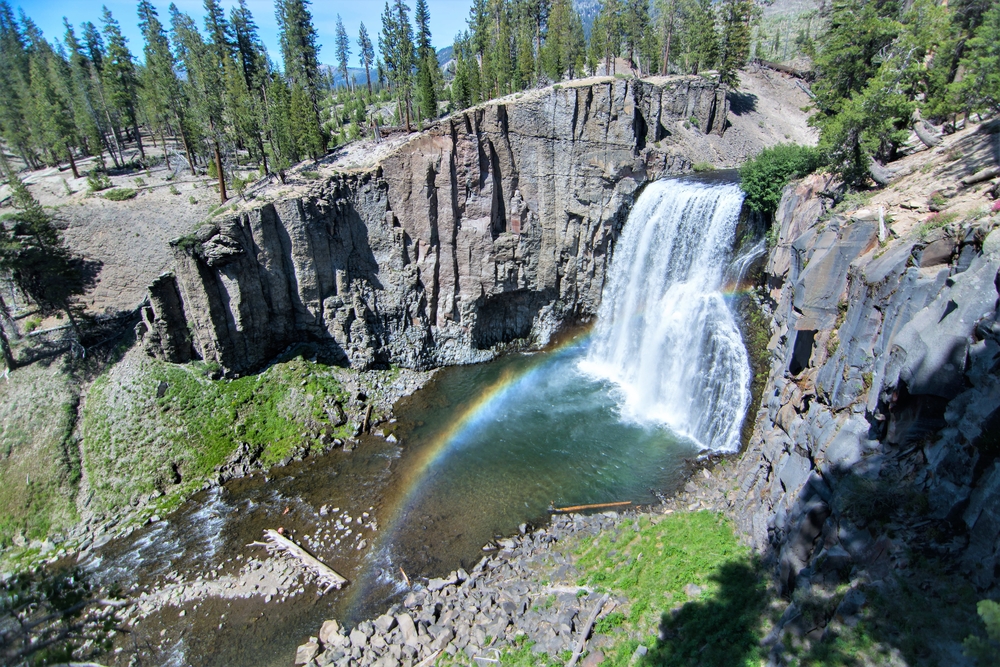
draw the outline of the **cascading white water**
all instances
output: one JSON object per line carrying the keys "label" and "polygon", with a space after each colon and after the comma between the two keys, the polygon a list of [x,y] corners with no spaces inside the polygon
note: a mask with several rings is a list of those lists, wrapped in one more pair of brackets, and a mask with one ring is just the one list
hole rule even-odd
{"label": "cascading white water", "polygon": [[673,430],[696,441],[701,447],[722,453],[738,450],[740,428],[749,402],[750,366],[738,327],[721,293],[744,195],[736,184],[709,184],[686,180],[663,180],[651,184],[642,192],[617,244],[606,284],[591,347],[581,366],[587,372],[613,381],[623,393],[622,415],[630,420],[665,424]]}

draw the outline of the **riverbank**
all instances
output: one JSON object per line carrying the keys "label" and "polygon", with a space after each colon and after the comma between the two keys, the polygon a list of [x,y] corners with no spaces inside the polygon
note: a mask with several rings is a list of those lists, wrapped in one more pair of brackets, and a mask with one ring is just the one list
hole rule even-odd
{"label": "riverbank", "polygon": [[[21,370],[0,387],[7,409],[3,411],[5,434],[21,435],[50,449],[33,470],[10,475],[12,496],[7,504],[12,524],[0,526],[0,571],[15,572],[80,560],[113,539],[128,537],[141,526],[157,522],[196,494],[249,475],[266,472],[338,449],[351,453],[363,433],[391,430],[393,404],[423,386],[435,373],[402,369],[359,371],[323,364],[306,345],[290,349],[261,373],[236,380],[213,379],[214,368],[206,364],[172,365],[148,357],[135,345],[97,376],[88,379],[76,360],[59,358]],[[59,390],[64,394],[56,420],[31,396]],[[19,470],[23,453],[15,446],[16,455],[0,464],[0,469]],[[36,512],[20,516],[19,503],[30,503]],[[22,493],[18,485],[26,478],[29,489]],[[45,416],[49,422],[42,428],[35,423]]]}

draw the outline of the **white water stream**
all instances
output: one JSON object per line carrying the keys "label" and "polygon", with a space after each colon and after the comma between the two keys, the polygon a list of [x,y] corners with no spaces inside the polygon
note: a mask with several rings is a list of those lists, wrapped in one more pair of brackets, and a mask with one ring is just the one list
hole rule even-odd
{"label": "white water stream", "polygon": [[588,373],[613,381],[622,393],[622,416],[631,422],[663,424],[714,452],[732,452],[738,450],[740,429],[750,398],[751,367],[739,330],[722,292],[730,268],[730,255],[744,195],[737,185],[678,180],[652,182],[641,194],[618,241],[611,264],[590,351],[580,367]]}

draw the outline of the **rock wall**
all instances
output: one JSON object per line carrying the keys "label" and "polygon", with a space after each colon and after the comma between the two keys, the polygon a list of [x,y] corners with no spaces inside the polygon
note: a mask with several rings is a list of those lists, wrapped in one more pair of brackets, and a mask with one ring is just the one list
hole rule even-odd
{"label": "rock wall", "polygon": [[833,583],[854,565],[874,570],[889,568],[910,549],[927,549],[954,559],[980,591],[995,588],[1000,572],[1000,469],[996,432],[1000,422],[1000,333],[997,313],[1000,255],[1000,216],[958,223],[880,243],[878,215],[863,210],[852,217],[826,214],[821,192],[830,188],[829,176],[813,176],[785,191],[776,219],[781,234],[767,265],[774,333],[769,345],[773,363],[751,443],[738,464],[739,489],[728,496],[742,530],[759,549],[774,554],[784,594],[817,582]]}
{"label": "rock wall", "polygon": [[[597,312],[606,268],[617,236],[639,188],[650,179],[691,169],[683,143],[672,138],[677,124],[697,125],[703,134],[723,135],[728,107],[726,90],[702,77],[680,77],[657,84],[628,80],[604,80],[533,92],[511,103],[491,103],[448,118],[418,135],[367,171],[330,174],[303,196],[283,199],[202,227],[193,237],[173,242],[176,270],[157,281],[146,343],[151,352],[175,362],[192,355],[221,364],[229,374],[255,370],[293,342],[322,343],[356,368],[391,362],[414,368],[486,360],[510,342],[542,344],[559,325],[591,319]],[[185,316],[161,296],[177,293]],[[177,351],[187,339],[193,349]]]}

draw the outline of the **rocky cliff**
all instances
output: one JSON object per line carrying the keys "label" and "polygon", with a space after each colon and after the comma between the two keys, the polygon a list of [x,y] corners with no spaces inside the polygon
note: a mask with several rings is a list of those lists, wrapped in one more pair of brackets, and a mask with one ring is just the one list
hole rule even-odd
{"label": "rocky cliff", "polygon": [[981,168],[977,156],[989,163],[1000,135],[988,125],[951,140],[946,150],[915,156],[899,166],[910,174],[857,210],[845,205],[830,211],[833,184],[829,176],[816,175],[786,189],[777,214],[778,240],[766,267],[769,297],[764,304],[772,316],[771,372],[756,419],[754,437],[736,468],[739,487],[728,496],[743,531],[758,548],[773,555],[784,595],[817,584],[859,581],[863,570],[869,582],[905,566],[913,553],[936,554],[959,568],[981,593],[995,589],[1000,569],[1000,468],[996,435],[1000,420],[1000,324],[997,311],[1000,259],[1000,220],[980,186],[963,188],[960,178]]}
{"label": "rocky cliff", "polygon": [[151,306],[142,325],[148,350],[174,362],[197,357],[217,362],[230,374],[256,369],[290,344],[307,341],[322,344],[356,368],[391,363],[417,368],[485,360],[508,344],[541,344],[563,324],[588,320],[596,314],[610,253],[638,189],[652,178],[688,171],[697,159],[733,164],[781,136],[764,140],[737,127],[728,133],[728,93],[712,81],[698,76],[654,80],[596,79],[507,98],[452,116],[359,167],[332,160],[314,166],[322,177],[288,195],[276,187],[238,213],[203,226],[193,236],[173,242],[176,269],[151,286]]}

